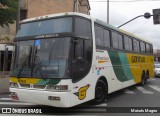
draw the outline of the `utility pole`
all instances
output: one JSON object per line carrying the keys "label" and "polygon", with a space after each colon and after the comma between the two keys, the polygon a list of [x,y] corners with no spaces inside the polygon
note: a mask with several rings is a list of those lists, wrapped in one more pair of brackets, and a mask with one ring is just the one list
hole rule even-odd
{"label": "utility pole", "polygon": [[109,0],[107,0],[107,22],[109,25]]}
{"label": "utility pole", "polygon": [[20,16],[20,0],[18,0],[18,5],[17,12],[16,16],[17,14],[16,21],[16,34],[19,28]]}

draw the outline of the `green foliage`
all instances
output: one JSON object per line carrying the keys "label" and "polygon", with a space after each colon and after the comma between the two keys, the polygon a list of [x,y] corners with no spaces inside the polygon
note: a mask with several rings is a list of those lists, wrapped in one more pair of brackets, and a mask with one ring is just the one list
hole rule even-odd
{"label": "green foliage", "polygon": [[0,7],[0,22],[0,26],[4,27],[4,25],[8,26],[8,24],[10,24],[14,23],[14,17],[15,17],[18,6],[18,0],[0,0],[0,6],[2,5],[4,7]]}

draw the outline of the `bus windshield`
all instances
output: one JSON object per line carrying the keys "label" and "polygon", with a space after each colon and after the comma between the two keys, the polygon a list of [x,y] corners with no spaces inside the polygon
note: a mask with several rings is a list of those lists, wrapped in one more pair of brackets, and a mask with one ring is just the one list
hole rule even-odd
{"label": "bus windshield", "polygon": [[52,78],[66,78],[65,74],[68,66],[68,58],[70,46],[71,37],[64,37],[62,38],[57,38],[47,39],[35,40],[21,41],[16,43],[16,49],[14,65],[12,73],[12,76],[21,77],[25,77]]}
{"label": "bus windshield", "polygon": [[44,34],[59,33],[63,33],[72,32],[72,17],[63,17],[65,18],[60,18],[50,19],[46,20],[38,21],[23,23],[20,26],[20,28],[18,32],[17,33],[16,37],[19,37],[32,36]]}

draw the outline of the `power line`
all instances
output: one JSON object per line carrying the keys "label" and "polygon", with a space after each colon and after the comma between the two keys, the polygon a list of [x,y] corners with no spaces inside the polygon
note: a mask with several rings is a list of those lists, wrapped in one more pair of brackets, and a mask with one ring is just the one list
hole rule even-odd
{"label": "power line", "polygon": [[[154,2],[152,1],[156,2],[160,1],[160,0],[136,0],[124,1],[125,0],[121,1],[117,1],[115,0],[113,1],[108,1],[111,2],[152,2],[150,1]],[[106,1],[88,1],[91,2],[108,2]]]}
{"label": "power line", "polygon": [[143,21],[145,22],[137,29],[133,32],[133,34],[137,33],[149,20],[145,20],[147,21]]}

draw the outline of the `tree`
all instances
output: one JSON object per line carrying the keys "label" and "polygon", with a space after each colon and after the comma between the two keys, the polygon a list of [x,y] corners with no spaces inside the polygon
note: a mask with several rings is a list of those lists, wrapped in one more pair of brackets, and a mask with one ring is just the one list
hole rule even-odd
{"label": "tree", "polygon": [[14,23],[14,21],[16,14],[18,6],[18,0],[0,0],[0,26],[4,27],[4,25],[8,26],[10,24]]}

